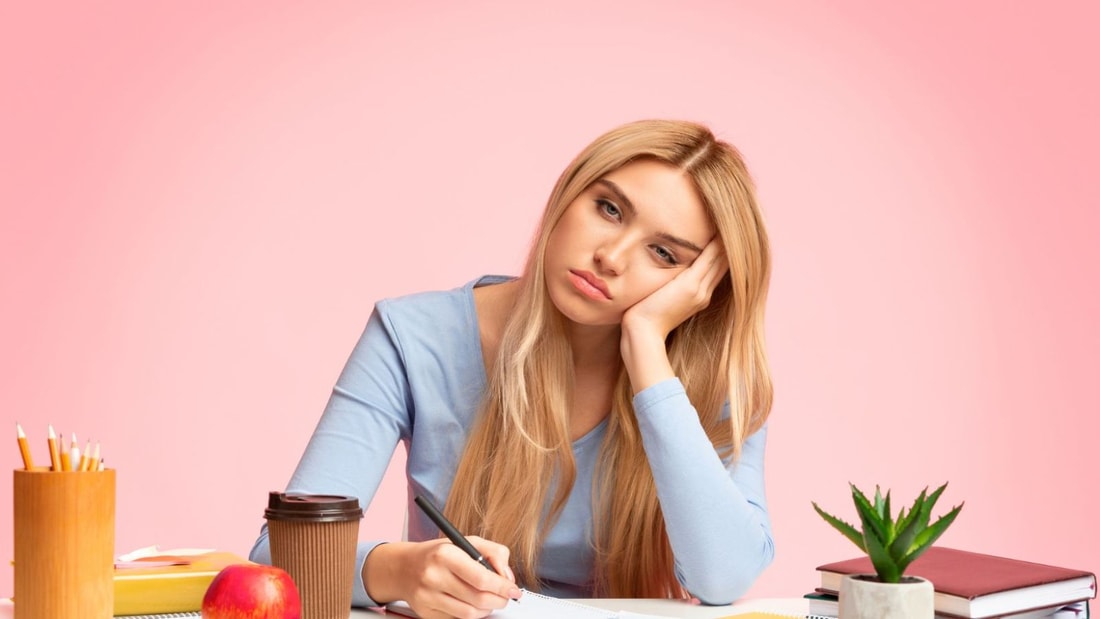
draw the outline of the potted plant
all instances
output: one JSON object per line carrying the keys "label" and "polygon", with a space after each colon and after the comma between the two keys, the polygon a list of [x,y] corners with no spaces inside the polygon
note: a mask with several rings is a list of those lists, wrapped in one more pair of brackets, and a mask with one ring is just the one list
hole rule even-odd
{"label": "potted plant", "polygon": [[902,506],[895,519],[892,513],[889,490],[884,498],[876,485],[873,503],[855,485],[850,483],[853,499],[861,525],[861,530],[823,510],[813,501],[813,506],[819,515],[868,555],[875,570],[875,574],[848,575],[842,579],[839,595],[839,619],[931,619],[934,615],[934,592],[932,583],[919,577],[904,575],[906,568],[939,538],[952,523],[963,507],[961,503],[930,524],[932,509],[947,485],[942,485],[930,494],[924,488],[908,511]]}

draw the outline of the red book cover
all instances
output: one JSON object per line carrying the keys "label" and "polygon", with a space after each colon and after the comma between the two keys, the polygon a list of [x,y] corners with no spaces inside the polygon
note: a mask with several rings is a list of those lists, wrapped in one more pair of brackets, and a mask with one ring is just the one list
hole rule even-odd
{"label": "red book cover", "polygon": [[[1065,568],[973,552],[934,546],[926,551],[905,570],[905,575],[922,577],[932,582],[936,595],[936,611],[965,617],[984,617],[1094,598],[1096,593],[1096,576],[1088,571]],[[875,573],[869,557],[863,557],[825,564],[817,568],[821,575],[821,590],[838,592],[842,575]]]}

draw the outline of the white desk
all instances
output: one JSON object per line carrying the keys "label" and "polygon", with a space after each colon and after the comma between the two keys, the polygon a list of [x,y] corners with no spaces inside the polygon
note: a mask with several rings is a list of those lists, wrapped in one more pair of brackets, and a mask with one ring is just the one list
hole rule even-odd
{"label": "white desk", "polygon": [[[691,605],[683,602],[667,600],[613,599],[587,599],[575,601],[615,611],[624,610],[674,618],[687,618],[712,619],[755,610],[777,612],[798,616],[807,612],[808,602],[801,598],[782,598],[780,599],[765,599],[743,600],[729,606],[707,606]],[[6,599],[0,602],[0,619],[13,619],[14,611],[11,601]],[[349,619],[376,617],[385,615],[374,611],[354,609],[349,613]]]}

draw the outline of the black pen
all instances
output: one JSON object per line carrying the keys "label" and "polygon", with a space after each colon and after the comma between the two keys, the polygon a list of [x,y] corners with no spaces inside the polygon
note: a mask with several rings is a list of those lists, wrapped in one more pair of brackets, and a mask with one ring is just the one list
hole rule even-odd
{"label": "black pen", "polygon": [[429,500],[419,495],[413,500],[450,540],[481,565],[497,574],[502,575],[485,558],[455,527]]}

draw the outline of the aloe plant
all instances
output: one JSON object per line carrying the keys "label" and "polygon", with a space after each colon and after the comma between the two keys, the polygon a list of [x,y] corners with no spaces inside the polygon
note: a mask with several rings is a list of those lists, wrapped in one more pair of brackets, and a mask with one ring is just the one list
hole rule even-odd
{"label": "aloe plant", "polygon": [[813,507],[822,518],[860,548],[871,560],[880,581],[887,583],[898,583],[907,567],[936,541],[952,523],[963,507],[962,502],[930,524],[932,508],[946,487],[947,482],[928,495],[926,486],[908,511],[902,506],[895,519],[891,511],[889,490],[883,498],[877,485],[873,503],[855,485],[850,483],[853,498],[862,526],[862,532],[852,525],[824,511],[813,501]]}

